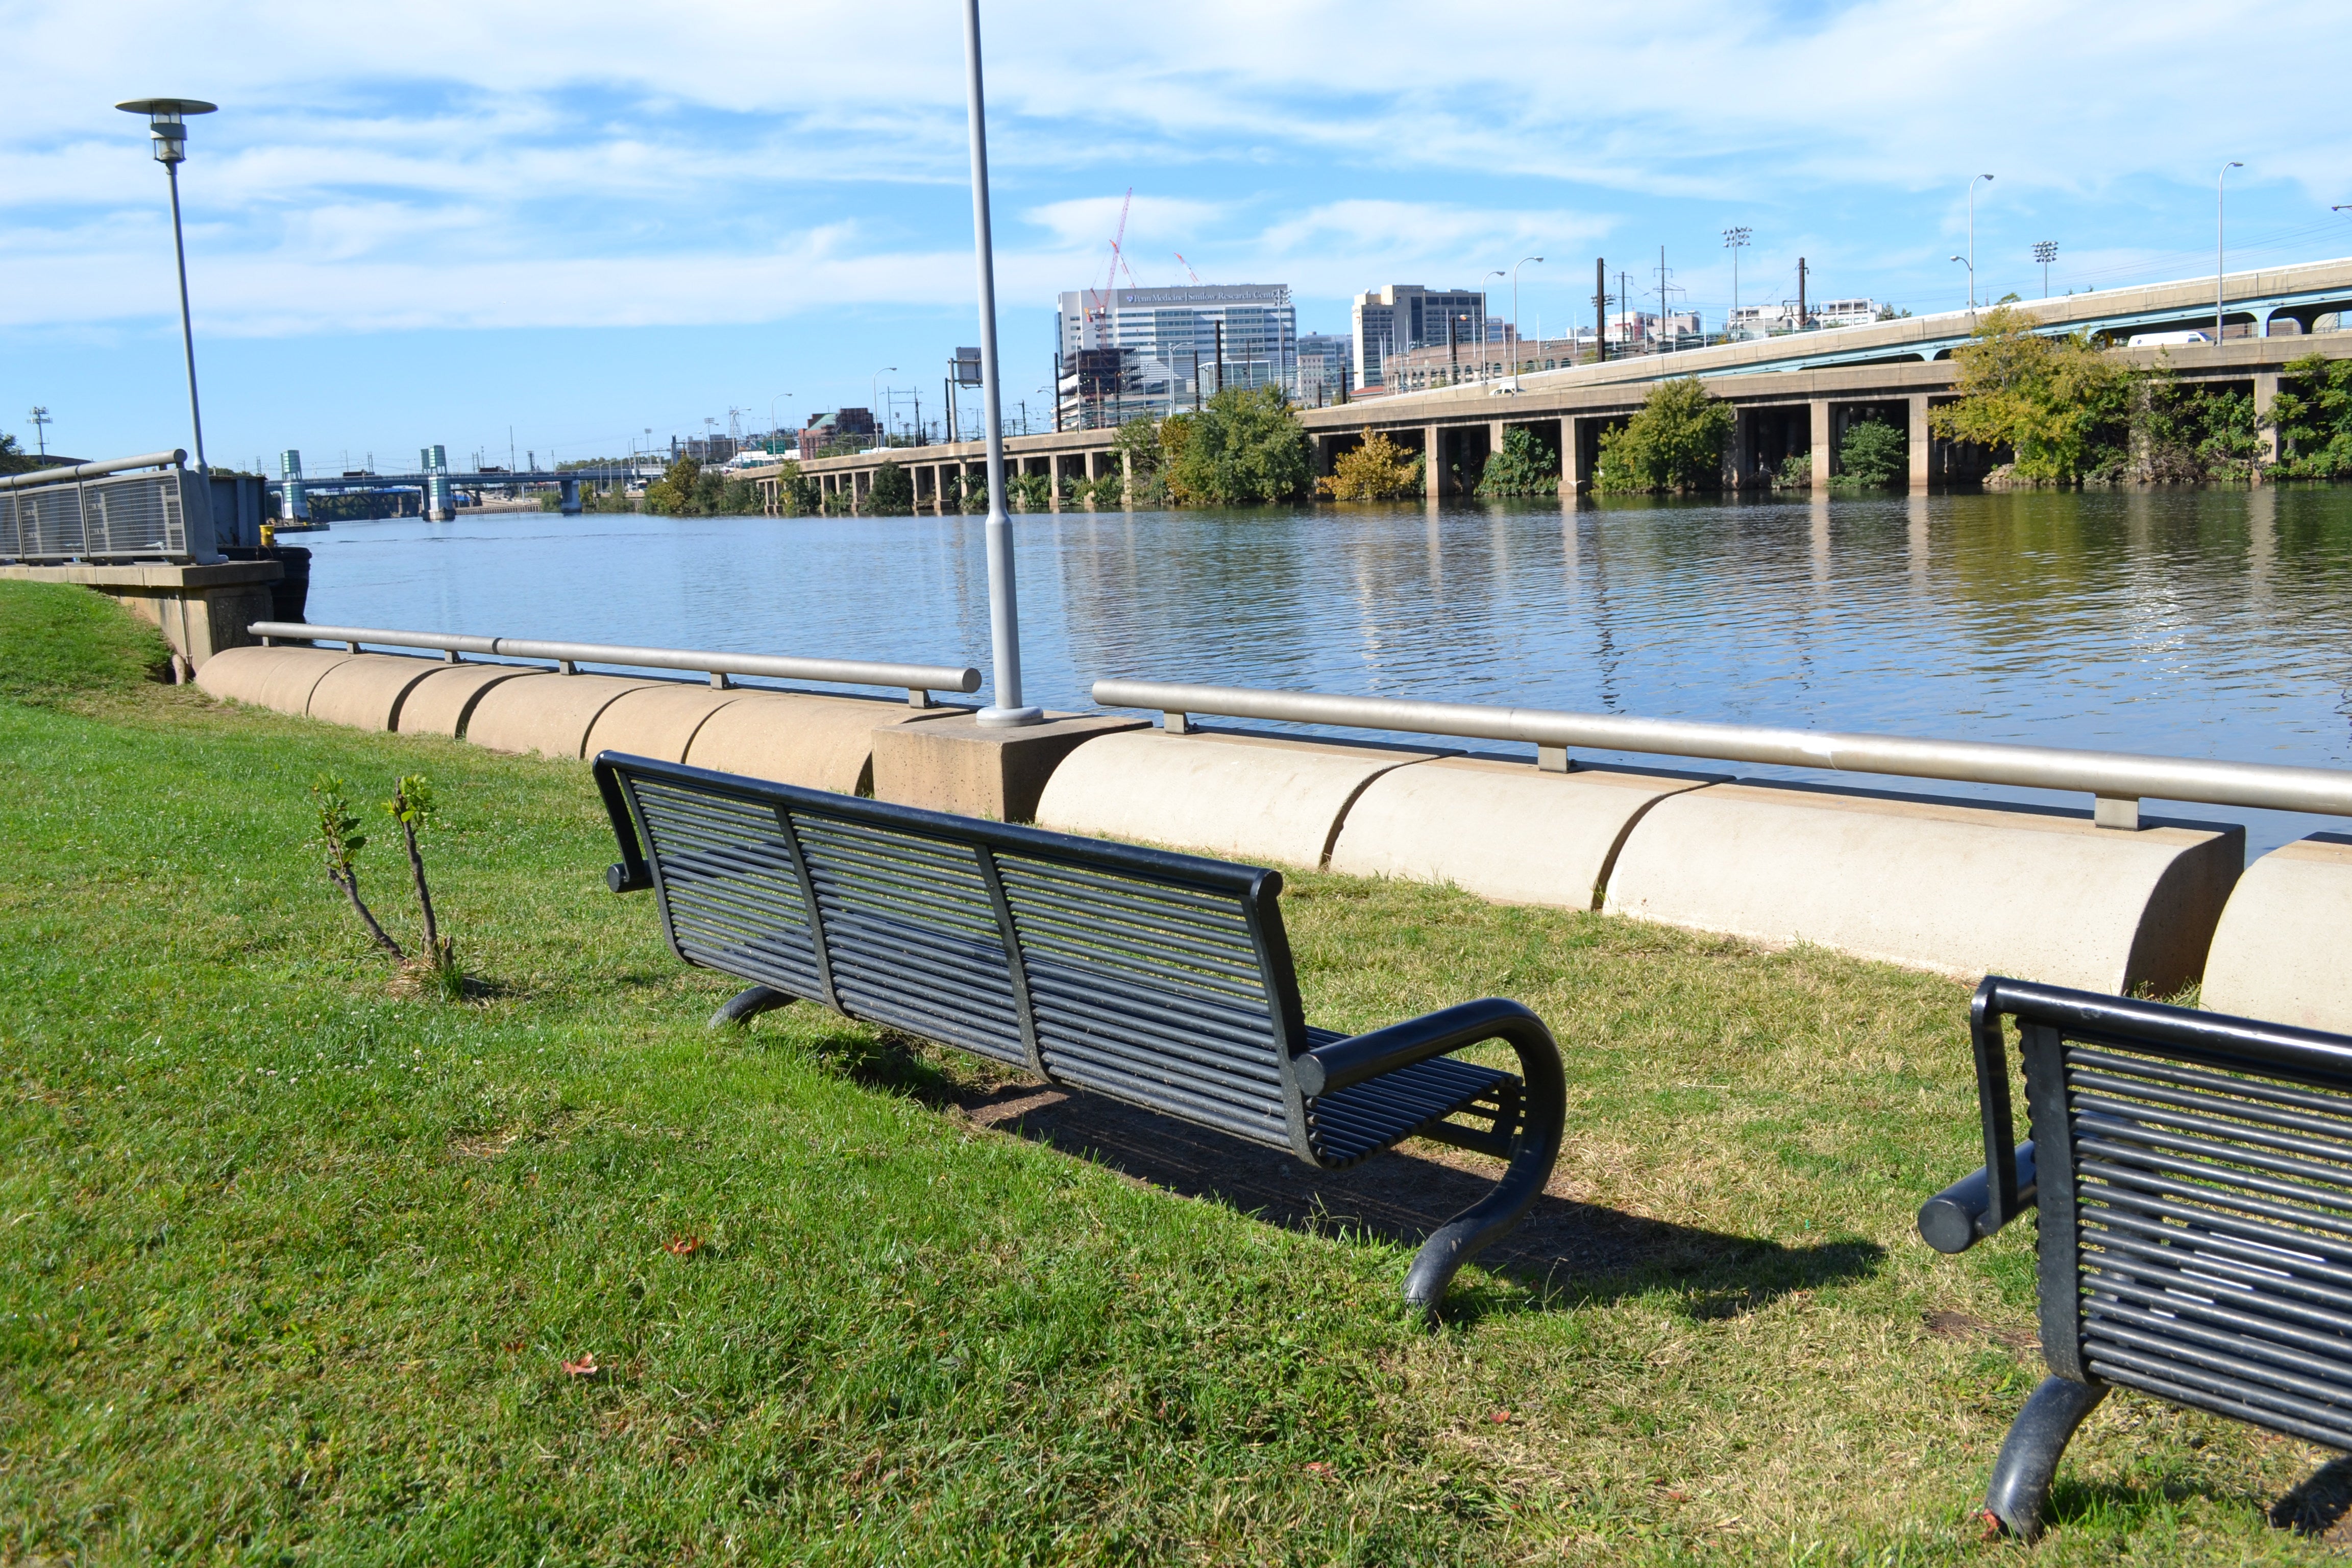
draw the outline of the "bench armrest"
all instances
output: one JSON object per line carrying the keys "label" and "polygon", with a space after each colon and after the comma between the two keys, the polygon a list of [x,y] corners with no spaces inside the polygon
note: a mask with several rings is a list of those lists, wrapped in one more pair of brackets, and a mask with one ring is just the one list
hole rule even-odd
{"label": "bench armrest", "polygon": [[624,859],[609,868],[606,874],[607,886],[616,894],[653,889],[655,881],[641,844],[639,835],[616,770],[610,759],[617,753],[601,752],[593,762],[593,772]]}
{"label": "bench armrest", "polygon": [[1489,998],[1460,1005],[1312,1049],[1293,1058],[1293,1069],[1300,1092],[1308,1099],[1360,1083],[1403,1067],[1493,1039],[1504,1039],[1518,1047],[1524,1062],[1532,1047],[1550,1056],[1556,1065],[1558,1051],[1543,1021],[1523,1005],[1503,998]]}
{"label": "bench armrest", "polygon": [[[1948,1255],[1962,1252],[1998,1231],[2000,1223],[1987,1226],[1986,1218],[1992,1206],[1989,1167],[1981,1167],[1930,1198],[1919,1210],[1916,1223],[1920,1236],[1932,1248]],[[2015,1149],[2015,1175],[2020,1212],[2036,1204],[2037,1185],[2034,1143],[2028,1140]]]}

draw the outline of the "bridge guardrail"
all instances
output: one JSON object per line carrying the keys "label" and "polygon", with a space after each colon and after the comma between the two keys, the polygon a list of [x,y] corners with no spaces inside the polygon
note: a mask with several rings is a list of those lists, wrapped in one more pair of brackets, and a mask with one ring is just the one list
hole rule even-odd
{"label": "bridge guardrail", "polygon": [[207,486],[185,468],[185,451],[178,450],[0,477],[0,558],[22,562],[180,561],[202,563],[219,560]]}

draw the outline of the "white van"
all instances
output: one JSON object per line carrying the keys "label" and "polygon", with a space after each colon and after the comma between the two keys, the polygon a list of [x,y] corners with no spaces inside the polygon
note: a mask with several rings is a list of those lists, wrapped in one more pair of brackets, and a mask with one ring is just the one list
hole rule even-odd
{"label": "white van", "polygon": [[2128,338],[2126,346],[2134,348],[2151,346],[2210,342],[2214,339],[2201,329],[2137,333]]}

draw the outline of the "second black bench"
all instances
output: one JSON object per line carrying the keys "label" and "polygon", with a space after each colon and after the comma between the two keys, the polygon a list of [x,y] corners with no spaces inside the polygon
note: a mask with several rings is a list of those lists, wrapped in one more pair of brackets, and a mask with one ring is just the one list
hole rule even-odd
{"label": "second black bench", "polygon": [[[1428,1237],[1407,1276],[1406,1299],[1433,1311],[1459,1267],[1513,1226],[1543,1189],[1559,1152],[1566,1091],[1558,1049],[1539,1017],[1508,999],[1475,1000],[1353,1037],[1307,1026],[1279,910],[1279,872],[785,785],[609,752],[593,767],[623,856],[607,878],[614,891],[656,890],[667,937],[679,959],[751,982],[714,1023],[802,998],[1097,1093],[1292,1153],[1314,1168],[1338,1171],[1419,1135],[1508,1160],[1496,1189]],[[1454,1053],[1487,1041],[1506,1042],[1517,1055],[1517,1075],[1458,1059]]]}
{"label": "second black bench", "polygon": [[[2050,1375],[2025,1402],[1996,1459],[1985,1508],[2015,1534],[2038,1534],[2057,1464],[2076,1426],[2117,1385],[2337,1449],[2352,1451],[2352,1037],[1994,976],[1983,981],[1973,1002],[1973,1037],[1987,1165],[1924,1205],[1918,1229],[1938,1251],[1959,1252],[2037,1208],[2040,1336]],[[2017,1029],[2032,1138],[2015,1141],[2007,1026]]]}

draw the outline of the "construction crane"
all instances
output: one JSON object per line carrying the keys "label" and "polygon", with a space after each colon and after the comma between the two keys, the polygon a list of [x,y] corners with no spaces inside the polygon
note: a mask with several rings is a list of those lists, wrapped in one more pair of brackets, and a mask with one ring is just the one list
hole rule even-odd
{"label": "construction crane", "polygon": [[[1121,254],[1125,229],[1131,207],[1133,190],[1131,186],[1127,191],[1116,232],[1110,246],[1111,253],[1105,288],[1099,292],[1096,314],[1098,320],[1107,315],[1124,259]],[[1132,285],[1133,280],[1130,269],[1129,279]]]}
{"label": "construction crane", "polygon": [[1195,286],[1201,285],[1202,281],[1181,253],[1174,253],[1181,265],[1184,267],[1186,272]]}

